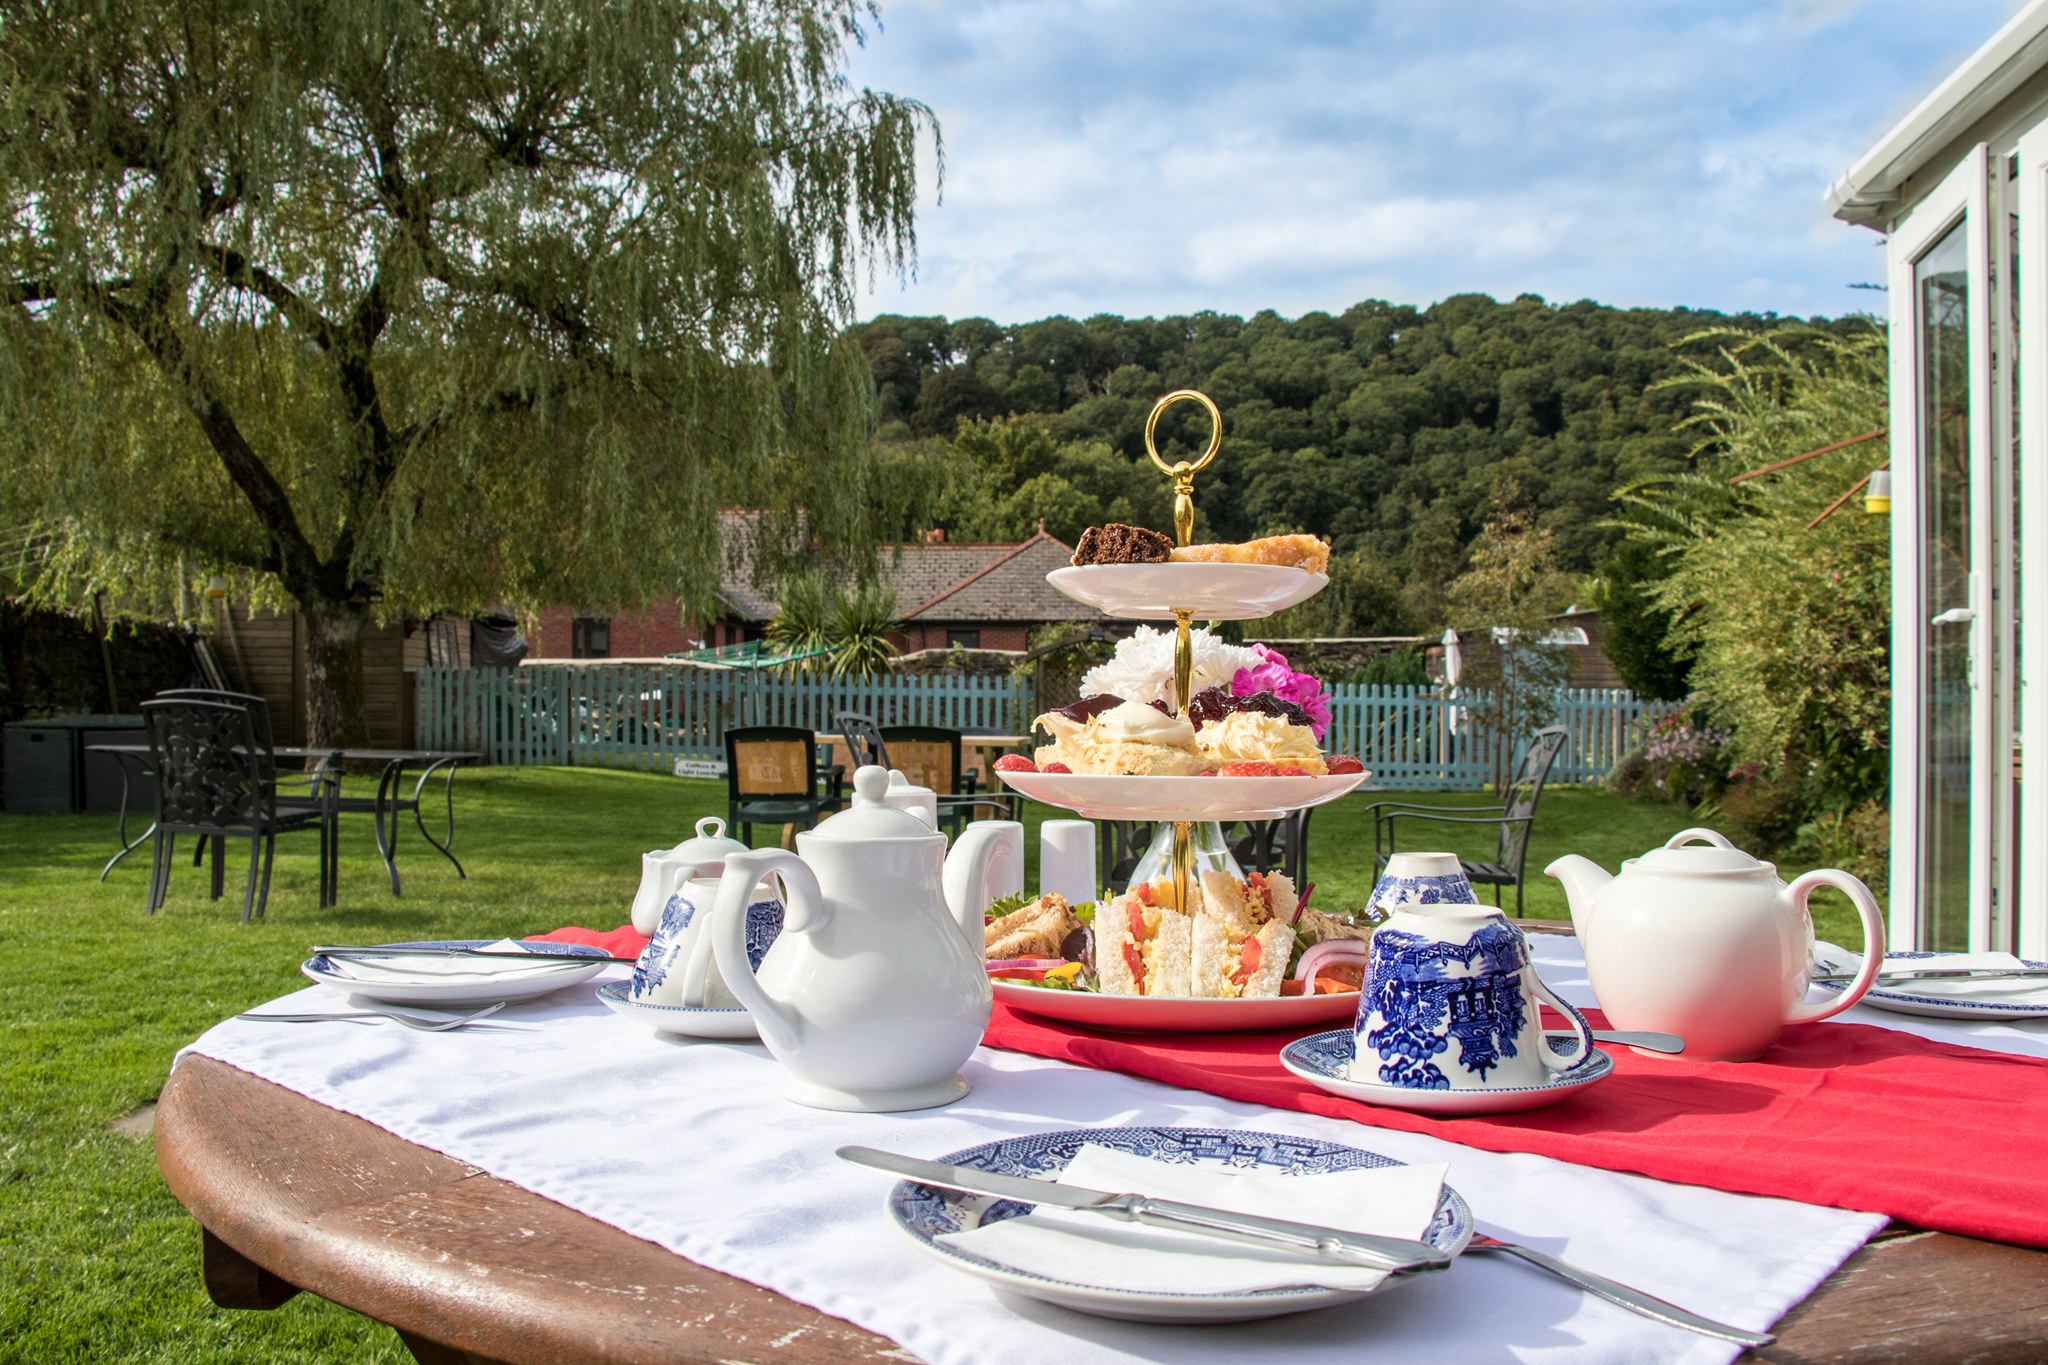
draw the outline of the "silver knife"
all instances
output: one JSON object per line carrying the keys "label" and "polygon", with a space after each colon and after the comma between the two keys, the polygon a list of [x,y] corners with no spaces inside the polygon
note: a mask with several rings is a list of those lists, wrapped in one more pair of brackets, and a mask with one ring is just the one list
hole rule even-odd
{"label": "silver knife", "polygon": [[636,964],[638,959],[610,955],[539,953],[517,950],[401,945],[385,947],[357,945],[316,945],[309,950],[312,954],[346,959],[400,956],[471,957],[522,960],[530,963],[561,964],[601,962]]}
{"label": "silver knife", "polygon": [[859,1146],[837,1148],[839,1158],[926,1184],[1034,1204],[1103,1214],[1119,1220],[1186,1231],[1230,1241],[1293,1250],[1352,1265],[1395,1273],[1442,1269],[1451,1265],[1451,1254],[1422,1241],[1359,1233],[1126,1193],[1101,1192],[1047,1180],[1019,1178],[913,1158]]}
{"label": "silver knife", "polygon": [[[2048,978],[2048,968],[2000,968],[1928,967],[1881,970],[1874,984],[1921,979],[1966,979],[1989,980],[2032,978]],[[1856,972],[1816,974],[1809,979],[1816,984],[1846,984],[1856,979]]]}

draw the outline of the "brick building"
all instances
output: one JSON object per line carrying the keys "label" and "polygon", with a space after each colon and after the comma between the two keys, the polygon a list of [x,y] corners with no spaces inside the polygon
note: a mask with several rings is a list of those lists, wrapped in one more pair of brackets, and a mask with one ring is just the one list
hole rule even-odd
{"label": "brick building", "polygon": [[[1095,625],[1110,618],[1061,594],[1046,581],[1047,572],[1070,563],[1072,548],[1044,531],[1019,544],[948,543],[938,532],[928,541],[885,547],[878,553],[880,583],[895,592],[897,615],[905,628],[890,637],[902,652],[953,647],[1023,652],[1030,631],[1053,621]],[[726,613],[708,624],[685,623],[674,601],[659,601],[640,611],[599,614],[556,605],[542,610],[531,633],[532,658],[656,658],[693,649],[761,639],[777,611],[773,595],[753,585],[743,571],[743,556],[731,555],[733,566],[718,592]],[[729,532],[743,533],[739,516],[727,517]]]}

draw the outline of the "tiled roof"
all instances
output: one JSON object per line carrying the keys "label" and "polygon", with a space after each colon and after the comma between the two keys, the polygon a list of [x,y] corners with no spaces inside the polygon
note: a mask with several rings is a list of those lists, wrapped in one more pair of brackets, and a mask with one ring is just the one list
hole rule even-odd
{"label": "tiled roof", "polygon": [[[1046,582],[1046,573],[1070,563],[1071,548],[1043,532],[1020,544],[916,543],[883,547],[878,552],[878,575],[883,586],[894,590],[900,619],[937,623],[1091,621],[1107,619],[1100,612],[1069,599]],[[772,593],[753,584],[748,554],[751,528],[747,514],[728,512],[723,516],[727,567],[719,594],[739,618],[760,623],[773,619],[777,609]]]}
{"label": "tiled roof", "polygon": [[1108,619],[1103,613],[1064,596],[1047,581],[1046,574],[1071,562],[1072,549],[1044,532],[1008,550],[980,572],[957,581],[915,607],[904,610],[904,619],[934,622],[1098,621]]}

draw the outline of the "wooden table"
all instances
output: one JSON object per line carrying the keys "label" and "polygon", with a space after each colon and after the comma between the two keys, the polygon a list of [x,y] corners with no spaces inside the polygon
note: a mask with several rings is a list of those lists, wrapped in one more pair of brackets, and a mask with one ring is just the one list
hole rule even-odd
{"label": "wooden table", "polygon": [[[961,736],[963,769],[978,773],[982,790],[1000,790],[1000,784],[994,780],[991,766],[995,758],[1004,753],[1020,751],[1032,742],[1030,735],[965,734]],[[826,763],[845,763],[842,753],[846,748],[845,737],[835,732],[814,732],[814,741],[827,749]],[[971,759],[966,751],[972,751]]]}
{"label": "wooden table", "polygon": [[[176,1067],[154,1116],[157,1159],[170,1188],[201,1224],[202,1268],[208,1293],[222,1307],[268,1309],[306,1290],[390,1324],[424,1365],[490,1362],[903,1361],[908,1357],[888,1340],[758,1287],[711,1271],[628,1234],[221,1062],[193,1055]],[[1771,1361],[2038,1362],[2048,1358],[2048,1253],[1893,1225],[1858,1252],[1778,1324],[1779,1342],[1752,1357]]]}

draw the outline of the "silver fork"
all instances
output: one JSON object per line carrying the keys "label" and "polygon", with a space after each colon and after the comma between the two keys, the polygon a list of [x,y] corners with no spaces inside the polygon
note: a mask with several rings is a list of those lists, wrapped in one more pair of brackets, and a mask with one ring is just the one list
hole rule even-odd
{"label": "silver fork", "polygon": [[1516,1257],[1564,1279],[1602,1299],[1646,1317],[1707,1336],[1750,1347],[1760,1347],[1773,1343],[1772,1334],[1747,1331],[1691,1312],[1643,1291],[1526,1247],[1476,1232],[1467,1246],[1466,1251],[1495,1252]]}
{"label": "silver fork", "polygon": [[279,1022],[315,1022],[331,1020],[385,1019],[422,1032],[448,1031],[482,1019],[503,1009],[507,1002],[500,1001],[469,1014],[447,1019],[430,1019],[395,1011],[343,1011],[320,1013],[262,1013],[252,1012],[240,1014],[236,1018]]}

